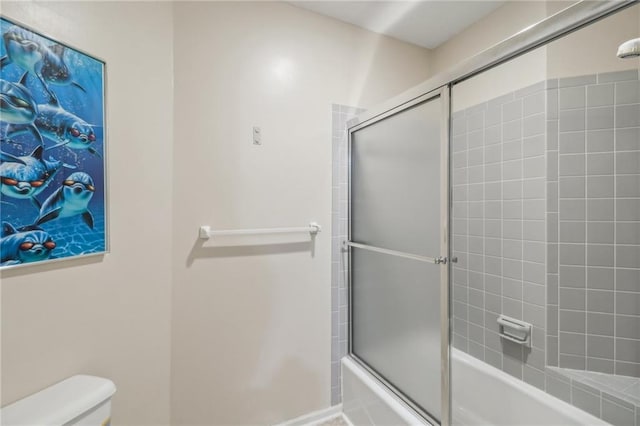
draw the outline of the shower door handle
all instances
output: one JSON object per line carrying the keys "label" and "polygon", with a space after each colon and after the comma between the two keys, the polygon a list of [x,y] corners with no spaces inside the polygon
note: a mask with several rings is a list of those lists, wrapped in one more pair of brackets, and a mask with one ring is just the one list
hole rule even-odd
{"label": "shower door handle", "polygon": [[446,264],[448,260],[447,257],[441,256],[434,258],[434,263],[437,264],[441,264],[445,265]]}

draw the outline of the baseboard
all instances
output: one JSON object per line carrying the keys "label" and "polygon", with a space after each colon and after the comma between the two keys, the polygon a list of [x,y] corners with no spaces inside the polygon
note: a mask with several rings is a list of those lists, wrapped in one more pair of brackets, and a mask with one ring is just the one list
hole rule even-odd
{"label": "baseboard", "polygon": [[304,415],[294,419],[286,421],[274,426],[298,426],[313,425],[337,416],[342,413],[342,404],[338,404],[328,408],[310,413]]}

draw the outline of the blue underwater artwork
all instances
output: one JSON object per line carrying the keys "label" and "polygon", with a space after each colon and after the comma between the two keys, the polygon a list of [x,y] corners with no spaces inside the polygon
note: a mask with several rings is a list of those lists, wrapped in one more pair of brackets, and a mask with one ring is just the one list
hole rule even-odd
{"label": "blue underwater artwork", "polygon": [[0,172],[0,267],[5,267],[92,254],[103,253],[107,250],[106,219],[104,89],[104,62],[39,34],[3,17],[0,21]]}

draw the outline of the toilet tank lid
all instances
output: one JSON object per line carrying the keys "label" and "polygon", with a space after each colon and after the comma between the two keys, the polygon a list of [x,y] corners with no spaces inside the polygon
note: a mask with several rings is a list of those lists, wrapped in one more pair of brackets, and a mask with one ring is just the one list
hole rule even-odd
{"label": "toilet tank lid", "polygon": [[0,411],[0,424],[4,426],[25,425],[38,425],[57,426],[66,424],[75,418],[97,406],[112,397],[116,390],[114,383],[109,379],[86,375],[76,375],[7,406],[3,407]]}

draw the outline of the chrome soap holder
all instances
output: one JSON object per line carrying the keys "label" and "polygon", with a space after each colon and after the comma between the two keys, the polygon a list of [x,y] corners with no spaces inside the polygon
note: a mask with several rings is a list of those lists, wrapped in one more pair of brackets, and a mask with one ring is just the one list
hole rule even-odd
{"label": "chrome soap holder", "polygon": [[504,315],[500,315],[497,320],[499,327],[499,333],[501,337],[505,339],[527,347],[531,347],[531,335],[532,325],[528,323]]}

